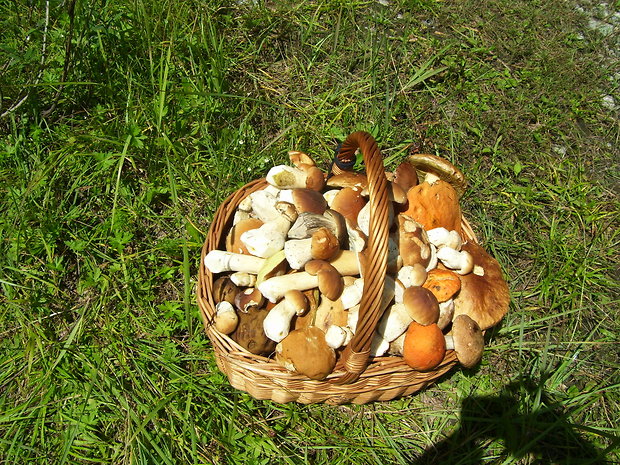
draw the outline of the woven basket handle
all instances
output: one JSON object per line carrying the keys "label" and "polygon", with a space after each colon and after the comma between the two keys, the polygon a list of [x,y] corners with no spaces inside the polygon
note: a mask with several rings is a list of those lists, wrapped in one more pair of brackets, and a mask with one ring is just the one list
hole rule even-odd
{"label": "woven basket handle", "polygon": [[365,258],[363,297],[360,303],[359,316],[355,334],[343,353],[337,369],[345,371],[342,375],[331,380],[335,384],[345,384],[354,382],[366,368],[370,353],[370,347],[376,327],[381,316],[381,303],[387,269],[387,256],[389,232],[388,221],[388,210],[389,206],[388,187],[382,156],[375,140],[369,133],[360,131],[350,134],[343,144],[338,155],[338,165],[353,165],[358,147],[363,156],[368,182],[370,209],[370,226],[366,248],[364,252]]}

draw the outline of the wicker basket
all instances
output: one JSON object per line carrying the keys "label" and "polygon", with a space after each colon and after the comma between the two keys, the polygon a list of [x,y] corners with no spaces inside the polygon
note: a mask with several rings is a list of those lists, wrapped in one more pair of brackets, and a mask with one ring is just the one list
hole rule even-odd
{"label": "wicker basket", "polygon": [[[457,362],[454,352],[449,350],[440,365],[430,372],[418,372],[413,370],[398,356],[369,357],[369,349],[375,328],[381,316],[379,304],[384,285],[387,265],[388,215],[388,190],[382,156],[375,141],[367,132],[357,132],[350,135],[342,146],[338,157],[340,162],[351,162],[355,157],[355,152],[359,148],[363,156],[369,187],[371,207],[370,234],[368,239],[364,288],[356,333],[346,348],[333,373],[324,380],[318,381],[290,372],[272,359],[250,353],[227,336],[220,333],[213,327],[215,304],[213,297],[213,283],[215,278],[204,266],[204,256],[213,249],[223,249],[226,235],[231,226],[234,213],[241,201],[251,193],[266,186],[266,181],[261,179],[251,182],[229,196],[216,211],[202,251],[197,292],[197,299],[206,331],[212,343],[218,367],[226,374],[232,386],[248,393],[256,399],[269,399],[279,403],[287,402],[340,404],[347,403],[363,404],[372,401],[386,401],[414,393],[426,387],[451,369]],[[476,241],[476,237],[467,221],[462,218],[462,232],[465,240]]]}

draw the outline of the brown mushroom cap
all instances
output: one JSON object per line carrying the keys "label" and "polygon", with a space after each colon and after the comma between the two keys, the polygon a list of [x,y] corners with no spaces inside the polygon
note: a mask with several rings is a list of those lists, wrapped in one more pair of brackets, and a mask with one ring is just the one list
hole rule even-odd
{"label": "brown mushroom cap", "polygon": [[473,273],[461,276],[461,289],[454,299],[455,307],[454,317],[463,314],[467,315],[477,322],[482,330],[488,329],[498,323],[507,312],[510,299],[508,286],[502,275],[501,269],[498,262],[476,243],[468,242],[461,247],[473,256],[475,266],[483,267],[483,276]]}
{"label": "brown mushroom cap", "polygon": [[357,224],[357,218],[360,210],[366,205],[367,201],[361,194],[361,190],[358,188],[344,187],[335,196],[331,205],[331,209],[341,214],[345,218],[355,224]]}
{"label": "brown mushroom cap", "polygon": [[448,270],[437,268],[428,272],[426,281],[424,282],[423,287],[429,289],[436,297],[439,303],[447,301],[455,295],[460,289],[461,285],[461,281],[459,277],[455,272]]}
{"label": "brown mushroom cap", "polygon": [[328,260],[335,256],[335,255],[340,249],[338,238],[327,228],[323,227],[313,233],[311,240],[311,254],[313,259],[324,260]]}
{"label": "brown mushroom cap", "polygon": [[276,343],[266,336],[263,329],[263,321],[270,311],[265,308],[252,309],[247,313],[238,312],[239,322],[234,332],[229,335],[235,342],[253,354],[260,355],[268,355],[275,349]]}
{"label": "brown mushroom cap", "polygon": [[243,233],[250,230],[256,229],[263,225],[262,221],[256,218],[247,218],[241,220],[234,225],[229,232],[226,238],[226,251],[234,253],[250,254],[247,248],[240,238]]}
{"label": "brown mushroom cap", "polygon": [[403,296],[403,303],[410,317],[416,322],[422,325],[428,325],[437,323],[439,316],[439,305],[435,297],[432,292],[425,288],[420,286],[412,286],[405,289]]}
{"label": "brown mushroom cap", "polygon": [[394,173],[393,182],[397,184],[406,192],[412,187],[418,184],[418,179],[417,172],[414,166],[410,163],[404,160],[397,168]]}
{"label": "brown mushroom cap", "polygon": [[368,181],[367,177],[365,174],[349,171],[345,171],[340,174],[332,176],[326,180],[326,185],[330,187],[337,187],[344,188],[348,187],[353,188],[355,187],[363,189],[367,187]]}
{"label": "brown mushroom cap", "polygon": [[406,332],[403,347],[403,358],[406,364],[415,370],[420,371],[429,371],[434,369],[442,362],[446,351],[445,338],[441,330],[435,323],[427,326],[412,322]]}
{"label": "brown mushroom cap", "polygon": [[337,300],[342,293],[344,286],[343,278],[333,265],[328,262],[321,260],[311,260],[305,264],[305,271],[311,275],[316,275],[318,278],[318,286],[321,293],[331,300]]}
{"label": "brown mushroom cap", "polygon": [[288,370],[300,374],[304,375],[311,379],[317,380],[321,380],[325,378],[333,371],[336,361],[335,351],[325,342],[325,333],[315,326],[305,328],[291,331],[276,347],[276,361],[282,365]]}
{"label": "brown mushroom cap", "polygon": [[215,280],[213,284],[213,289],[212,294],[214,298],[216,304],[225,301],[234,304],[235,298],[240,290],[238,286],[233,283],[231,279],[227,276],[222,276]]}
{"label": "brown mushroom cap", "polygon": [[291,191],[292,202],[295,206],[295,208],[299,214],[306,212],[316,213],[322,215],[325,211],[327,207],[327,203],[324,197],[319,191],[307,188],[296,188]]}
{"label": "brown mushroom cap", "polygon": [[258,308],[262,306],[264,302],[264,298],[258,288],[248,288],[239,292],[235,297],[234,303],[236,308],[241,312],[246,313],[252,308]]}
{"label": "brown mushroom cap", "polygon": [[407,193],[408,201],[408,208],[404,213],[411,217],[423,226],[425,230],[429,230],[440,227],[461,232],[461,212],[458,195],[453,187],[448,183],[442,180],[438,180],[431,184],[424,182],[411,188]]}
{"label": "brown mushroom cap", "polygon": [[454,349],[460,364],[466,368],[470,368],[479,363],[482,357],[484,346],[484,338],[483,333],[478,324],[471,318],[464,314],[462,314],[453,319],[451,334],[453,341]]}

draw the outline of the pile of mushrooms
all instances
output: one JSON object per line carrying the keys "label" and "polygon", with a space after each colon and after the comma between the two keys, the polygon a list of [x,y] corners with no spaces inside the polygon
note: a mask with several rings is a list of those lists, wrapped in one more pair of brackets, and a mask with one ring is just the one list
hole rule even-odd
{"label": "pile of mushrooms", "polygon": [[[313,379],[323,379],[331,373],[343,349],[355,334],[364,280],[366,242],[368,235],[370,207],[366,175],[349,171],[328,178],[304,152],[290,151],[290,164],[272,167],[266,176],[267,186],[247,196],[237,207],[231,228],[227,233],[224,250],[212,250],[204,257],[204,265],[215,276],[212,298],[216,301],[214,327],[252,353],[272,357],[285,368]],[[450,172],[452,184],[440,178],[453,166],[433,155],[411,155],[392,173],[387,173],[390,198],[388,268],[381,304],[382,314],[371,345],[371,357],[399,356],[416,371],[431,371],[444,359],[446,350],[454,350],[459,361],[464,367],[473,367],[480,361],[484,345],[483,331],[497,323],[507,311],[509,298],[507,286],[498,263],[477,244],[463,239],[459,201],[464,184],[459,171]]]}

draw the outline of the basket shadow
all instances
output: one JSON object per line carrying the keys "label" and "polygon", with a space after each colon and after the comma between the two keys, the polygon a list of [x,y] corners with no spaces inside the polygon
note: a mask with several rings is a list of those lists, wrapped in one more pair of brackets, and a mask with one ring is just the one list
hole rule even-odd
{"label": "basket shadow", "polygon": [[608,464],[605,451],[586,440],[567,419],[563,407],[533,381],[525,379],[509,383],[497,396],[472,396],[464,399],[461,406],[459,428],[447,438],[426,450],[423,454],[412,460],[411,464],[420,465],[441,463],[456,464],[477,464],[487,461],[488,450],[491,442],[498,441],[500,445],[494,452],[495,460],[511,458],[521,460],[526,463],[566,465],[571,464]]}

